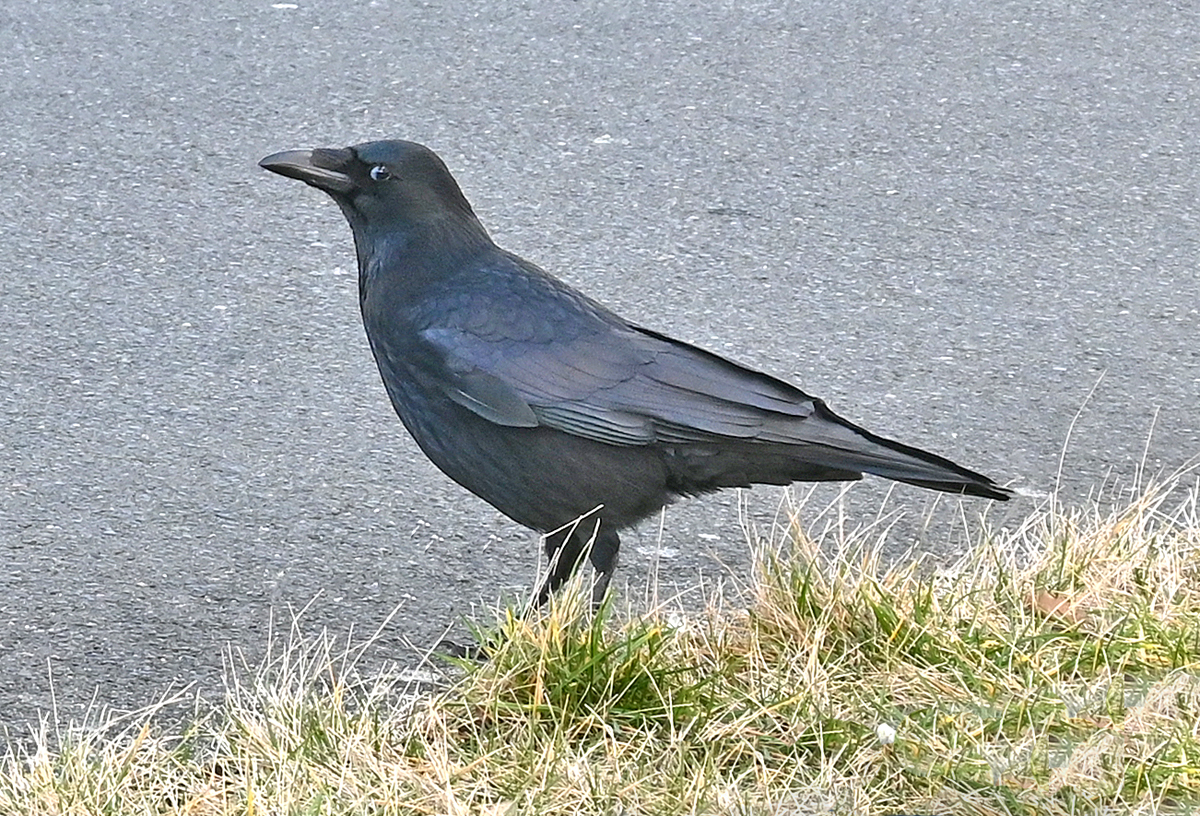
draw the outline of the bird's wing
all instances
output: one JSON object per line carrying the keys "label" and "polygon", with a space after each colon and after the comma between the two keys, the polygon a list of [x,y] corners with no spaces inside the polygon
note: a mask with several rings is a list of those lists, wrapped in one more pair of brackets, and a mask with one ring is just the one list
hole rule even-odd
{"label": "bird's wing", "polygon": [[458,292],[457,306],[433,310],[441,317],[417,331],[440,371],[432,378],[448,397],[490,421],[516,427],[544,426],[613,445],[691,444],[716,450],[738,443],[788,446],[793,452],[761,472],[715,470],[706,477],[712,485],[805,479],[850,479],[864,471],[926,487],[1003,499],[1009,494],[984,477],[936,455],[877,436],[835,415],[823,403],[785,382],[667,336],[629,324],[583,296],[526,268],[510,285]]}
{"label": "bird's wing", "polygon": [[640,445],[661,441],[692,442],[720,438],[802,443],[794,426],[815,411],[814,400],[790,385],[668,337],[634,327],[582,321],[574,336],[539,342],[486,335],[460,327],[425,329],[421,337],[437,351],[449,376],[442,387],[450,398],[496,424],[529,427],[538,424],[611,444]]}
{"label": "bird's wing", "polygon": [[631,411],[611,400],[610,390],[630,380],[649,360],[628,343],[602,342],[603,335],[583,335],[544,343],[475,333],[464,328],[426,328],[421,338],[438,352],[447,375],[442,388],[450,399],[497,424],[520,427],[543,425],[610,444],[639,445],[656,441],[652,420],[640,411]]}
{"label": "bird's wing", "polygon": [[499,250],[459,282],[447,283],[437,298],[429,300],[417,331],[440,368],[434,380],[449,398],[496,424],[517,427],[545,426],[615,445],[645,445],[660,442],[698,442],[735,439],[799,445],[861,446],[859,430],[826,421],[831,415],[822,404],[792,385],[660,333],[636,327],[519,257]]}

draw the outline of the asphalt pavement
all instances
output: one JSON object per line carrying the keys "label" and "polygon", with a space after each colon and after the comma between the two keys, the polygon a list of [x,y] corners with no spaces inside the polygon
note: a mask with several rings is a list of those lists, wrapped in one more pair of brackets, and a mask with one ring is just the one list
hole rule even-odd
{"label": "asphalt pavement", "polygon": [[[301,609],[300,629],[363,637],[384,627],[363,668],[410,665],[472,606],[528,592],[540,557],[537,539],[444,478],[420,454],[392,413],[361,332],[350,231],[322,194],[260,171],[256,160],[276,150],[405,137],[441,153],[496,240],[639,322],[787,378],[870,430],[934,451],[999,480],[1074,504],[1196,460],[1200,442],[1200,14],[1182,3],[667,3],[333,2],[85,3],[74,0],[5,0],[0,15],[0,554],[0,722],[18,732],[37,718],[79,719],[89,705],[134,708],[186,683],[205,696],[220,695],[223,654],[241,649],[252,662]],[[663,593],[742,574],[749,559],[742,513],[766,536],[783,492],[762,488],[681,503],[627,537],[616,585],[636,601],[655,569]],[[886,504],[930,531],[954,526],[960,503],[902,486]],[[1011,525],[1038,505],[1025,498],[1002,507],[967,499],[962,514]],[[846,518],[870,520],[888,486],[874,479],[850,491]],[[948,556],[955,536],[926,533],[921,546]],[[836,494],[821,487],[805,518]]]}

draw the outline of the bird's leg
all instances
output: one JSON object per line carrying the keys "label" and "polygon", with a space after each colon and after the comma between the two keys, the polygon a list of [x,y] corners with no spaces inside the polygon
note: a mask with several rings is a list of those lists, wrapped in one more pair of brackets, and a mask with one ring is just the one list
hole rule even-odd
{"label": "bird's leg", "polygon": [[528,611],[532,612],[545,604],[556,590],[569,579],[582,557],[585,548],[591,538],[592,525],[574,524],[547,535],[545,539],[545,548],[549,561],[549,571]]}
{"label": "bird's leg", "polygon": [[[525,615],[531,614],[545,604],[556,590],[569,579],[590,546],[590,559],[596,573],[592,588],[592,609],[597,609],[603,601],[616,564],[619,547],[619,536],[615,531],[601,528],[599,520],[570,525],[547,535],[544,546],[550,563],[548,573],[541,585],[533,602],[526,610]],[[453,657],[477,660],[484,657],[497,643],[465,646],[444,639],[437,646],[438,651]]]}
{"label": "bird's leg", "polygon": [[597,610],[603,601],[613,574],[617,565],[620,542],[618,533],[610,528],[601,528],[597,532],[590,551],[590,560],[595,571],[595,577],[592,588],[592,605],[593,611]]}
{"label": "bird's leg", "polygon": [[[576,523],[545,535],[544,545],[549,561],[549,571],[542,583],[533,601],[525,611],[527,617],[544,605],[555,591],[572,575],[592,537],[595,528],[594,524]],[[449,640],[441,640],[437,647],[438,651],[457,658],[478,659],[485,656],[491,644],[464,646]],[[608,576],[604,575],[598,596],[593,589],[593,605],[598,605],[597,599],[603,597],[603,588],[607,586]],[[608,559],[610,563],[615,562],[615,547],[610,547],[612,554]],[[596,557],[593,553],[593,564]]]}
{"label": "bird's leg", "polygon": [[614,530],[602,527],[598,520],[592,524],[580,524],[546,535],[545,546],[550,563],[549,571],[528,611],[531,612],[541,607],[560,586],[567,581],[574,572],[584,553],[587,552],[596,574],[592,585],[592,609],[598,609],[604,598],[617,564],[620,541],[618,533]]}

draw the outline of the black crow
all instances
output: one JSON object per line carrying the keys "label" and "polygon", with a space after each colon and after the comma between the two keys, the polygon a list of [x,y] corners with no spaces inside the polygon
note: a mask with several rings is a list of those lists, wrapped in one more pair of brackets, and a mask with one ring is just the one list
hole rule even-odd
{"label": "black crow", "polygon": [[778,379],[628,321],[492,241],[442,160],[426,146],[406,141],[376,141],[346,148],[286,151],[263,158],[261,167],[322,189],[336,201],[352,228],[358,258],[360,307],[370,347],[395,410],[421,449],[444,473],[512,519],[543,534],[551,568],[534,601],[539,605],[570,576],[590,543],[594,599],[602,598],[617,562],[619,531],[653,514],[677,497],[757,484],[859,479],[864,472],[936,490],[1006,501],[1012,491],[942,457],[879,437],[834,414],[823,402]]}

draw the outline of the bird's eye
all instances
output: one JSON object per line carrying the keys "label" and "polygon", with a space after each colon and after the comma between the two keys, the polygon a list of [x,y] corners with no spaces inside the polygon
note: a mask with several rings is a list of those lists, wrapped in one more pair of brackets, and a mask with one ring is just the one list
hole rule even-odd
{"label": "bird's eye", "polygon": [[385,165],[376,165],[368,172],[371,178],[376,181],[383,181],[391,178],[391,173]]}

